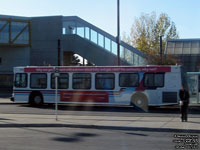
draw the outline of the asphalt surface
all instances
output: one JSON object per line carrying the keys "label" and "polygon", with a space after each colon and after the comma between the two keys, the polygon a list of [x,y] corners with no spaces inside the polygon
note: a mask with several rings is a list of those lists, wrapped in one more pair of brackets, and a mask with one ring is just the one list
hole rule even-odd
{"label": "asphalt surface", "polygon": [[62,150],[119,150],[173,150],[177,144],[173,142],[175,134],[180,135],[180,133],[163,132],[159,132],[137,131],[110,130],[99,129],[67,128],[63,127],[61,128],[4,128],[0,128],[0,149],[5,150],[53,150],[57,149]]}
{"label": "asphalt surface", "polygon": [[[101,150],[114,149],[125,150],[140,149],[144,150],[148,149],[152,150],[179,149],[191,149],[191,147],[184,147],[192,144],[194,150],[198,148],[200,129],[200,106],[190,106],[189,117],[188,122],[181,122],[180,119],[179,107],[175,106],[151,108],[149,112],[147,113],[140,112],[132,107],[116,106],[68,105],[59,105],[58,116],[58,120],[56,120],[54,105],[45,105],[41,107],[32,107],[27,104],[18,104],[10,102],[9,99],[0,99],[0,149],[7,150],[25,150],[29,149],[33,150],[40,149],[44,150],[63,149]],[[185,142],[187,141],[192,139],[187,136],[192,136],[196,136],[191,140],[195,140],[195,142]]]}

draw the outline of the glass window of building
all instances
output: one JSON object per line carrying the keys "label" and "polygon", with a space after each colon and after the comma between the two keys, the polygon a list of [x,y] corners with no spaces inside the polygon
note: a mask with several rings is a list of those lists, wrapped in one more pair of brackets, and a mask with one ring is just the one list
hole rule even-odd
{"label": "glass window of building", "polygon": [[113,52],[116,56],[117,54],[117,43],[113,41],[112,42],[112,54]]}
{"label": "glass window of building", "polygon": [[[3,43],[8,43],[9,41],[9,25],[7,24],[1,32],[0,35],[0,42]],[[4,25],[6,24],[6,22],[3,24],[1,25]],[[1,24],[1,20],[0,22]]]}
{"label": "glass window of building", "polygon": [[66,28],[63,28],[62,30],[62,34],[65,35],[66,33]]}
{"label": "glass window of building", "polygon": [[183,42],[176,42],[175,45],[174,53],[177,54],[182,54],[182,46]]}
{"label": "glass window of building", "polygon": [[97,43],[97,32],[91,29],[91,41],[95,43],[96,45]]}
{"label": "glass window of building", "polygon": [[191,42],[183,42],[183,54],[190,54],[191,53],[190,50],[191,46]]}
{"label": "glass window of building", "polygon": [[110,49],[111,47],[111,40],[105,37],[105,49],[109,51],[112,49]]}
{"label": "glass window of building", "polygon": [[126,49],[124,49],[125,51],[125,57],[126,61],[130,63],[131,64],[133,64],[133,54],[130,50]]}
{"label": "glass window of building", "polygon": [[192,41],[191,44],[191,54],[199,54],[199,41]]}
{"label": "glass window of building", "polygon": [[67,21],[63,21],[63,28],[67,29],[65,30],[65,34],[76,34],[76,23],[73,21],[68,21],[70,20]]}
{"label": "glass window of building", "polygon": [[134,65],[139,65],[139,56],[136,54],[134,54]]}
{"label": "glass window of building", "polygon": [[77,35],[78,35],[83,38],[84,38],[84,27],[77,27]]}
{"label": "glass window of building", "polygon": [[174,54],[174,44],[175,46],[174,42],[168,42],[167,45],[167,54]]}
{"label": "glass window of building", "polygon": [[125,59],[124,47],[122,46],[120,46],[120,57],[124,59]]}
{"label": "glass window of building", "polygon": [[99,33],[98,34],[98,45],[104,48],[104,36]]}
{"label": "glass window of building", "polygon": [[85,28],[85,38],[89,40],[90,40],[90,28],[86,27]]}

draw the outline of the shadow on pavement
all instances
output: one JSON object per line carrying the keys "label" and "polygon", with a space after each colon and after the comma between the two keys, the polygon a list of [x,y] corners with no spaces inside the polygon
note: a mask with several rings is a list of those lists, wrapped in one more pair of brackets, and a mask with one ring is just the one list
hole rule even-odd
{"label": "shadow on pavement", "polygon": [[[132,127],[114,126],[110,126],[92,125],[87,125],[69,124],[33,124],[15,124],[10,123],[6,124],[0,124],[0,128],[19,128],[17,127],[26,128],[42,128],[47,127],[58,128],[62,127],[71,128],[76,128],[91,129],[108,130],[112,130],[127,131],[131,132],[132,131],[138,131],[155,132],[163,132],[180,133],[185,133],[192,134],[190,133],[200,134],[200,130],[192,129],[184,129],[166,128],[160,128],[142,127]],[[88,136],[87,134],[83,135],[85,136],[81,135],[77,135],[74,137],[83,137]],[[65,139],[61,138],[55,139],[56,140],[64,141]],[[89,136],[97,136],[98,135],[89,135]],[[147,136],[142,134],[139,136]],[[70,139],[66,139],[66,140],[70,140]],[[73,141],[73,139],[72,138],[71,140]],[[76,139],[74,139],[74,140],[78,140]]]}
{"label": "shadow on pavement", "polygon": [[[113,106],[97,105],[72,105],[68,104],[70,105],[62,104],[64,105],[60,104],[62,105],[58,105],[58,110],[73,111],[100,111],[115,112],[115,111],[118,112],[136,112],[138,111],[133,108],[134,107],[124,106]],[[54,110],[55,108],[56,107],[52,104],[50,105],[46,104],[48,105],[42,105],[44,106],[37,107],[36,108],[41,109],[47,109]],[[25,104],[21,104],[20,107],[26,107],[35,108],[32,106]]]}
{"label": "shadow on pavement", "polygon": [[145,136],[149,136],[146,134],[141,134],[130,132],[125,134],[132,135]]}
{"label": "shadow on pavement", "polygon": [[63,137],[53,138],[53,140],[61,142],[75,142],[82,141],[84,138],[97,136],[97,134],[85,133],[77,133],[72,135],[70,136],[72,137]]}
{"label": "shadow on pavement", "polygon": [[0,118],[0,122],[2,120],[12,120],[12,119]]}

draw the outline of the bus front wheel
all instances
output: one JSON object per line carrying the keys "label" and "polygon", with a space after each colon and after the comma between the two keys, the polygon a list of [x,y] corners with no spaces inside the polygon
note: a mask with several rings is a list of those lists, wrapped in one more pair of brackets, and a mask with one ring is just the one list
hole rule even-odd
{"label": "bus front wheel", "polygon": [[148,100],[145,94],[141,92],[137,92],[139,93],[136,93],[132,96],[131,101],[132,105],[137,109],[139,109],[143,111],[148,112]]}
{"label": "bus front wheel", "polygon": [[33,106],[41,106],[43,103],[43,99],[42,95],[38,92],[34,93],[32,93],[30,97],[30,104]]}

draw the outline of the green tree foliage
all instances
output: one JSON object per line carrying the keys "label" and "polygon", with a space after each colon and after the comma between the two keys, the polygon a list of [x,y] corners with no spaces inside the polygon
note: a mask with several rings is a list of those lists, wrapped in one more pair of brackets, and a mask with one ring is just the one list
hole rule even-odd
{"label": "green tree foliage", "polygon": [[176,58],[172,56],[164,56],[161,61],[161,58],[159,54],[160,52],[160,36],[162,36],[162,51],[164,52],[165,47],[166,45],[166,41],[169,39],[175,39],[179,38],[175,24],[166,13],[162,13],[157,17],[155,12],[150,13],[152,14],[146,14],[142,13],[140,17],[135,19],[133,25],[132,24],[130,35],[127,36],[124,32],[122,39],[129,44],[148,55],[148,56],[147,60],[149,64],[155,64],[159,65],[164,64],[169,65],[173,65],[177,63]]}
{"label": "green tree foliage", "polygon": [[149,65],[174,65],[181,64],[179,60],[173,55],[165,55],[161,58],[163,59],[161,59],[160,55],[157,54],[157,55],[150,54],[149,56],[148,54],[147,61]]}
{"label": "green tree foliage", "polygon": [[123,36],[123,40],[139,50],[147,54],[159,54],[160,46],[160,37],[161,35],[163,40],[162,42],[163,48],[163,52],[165,47],[167,39],[175,39],[179,38],[175,24],[170,18],[167,14],[164,13],[160,14],[158,18],[157,17],[155,12],[150,13],[152,14],[144,14],[144,13],[138,18],[136,18],[131,28],[131,32],[128,36],[124,34]]}

